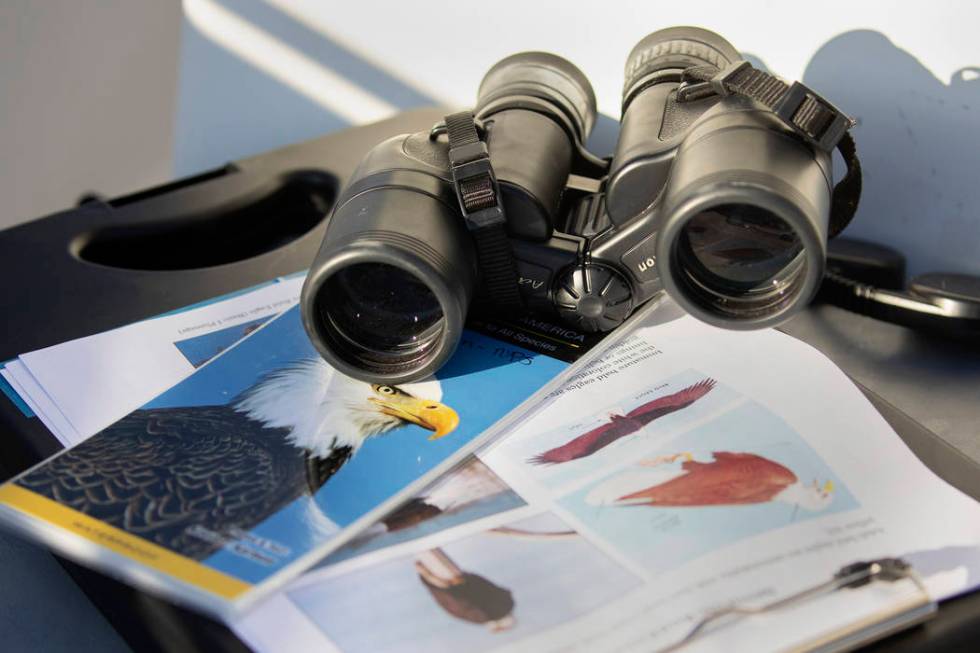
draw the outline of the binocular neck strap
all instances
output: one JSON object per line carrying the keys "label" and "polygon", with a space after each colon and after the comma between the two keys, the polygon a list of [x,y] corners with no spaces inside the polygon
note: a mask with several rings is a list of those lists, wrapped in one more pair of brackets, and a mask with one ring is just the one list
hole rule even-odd
{"label": "binocular neck strap", "polygon": [[847,168],[846,175],[834,186],[828,237],[835,237],[849,224],[857,209],[862,187],[862,174],[854,141],[848,131],[856,122],[799,81],[788,84],[775,76],[755,68],[747,61],[737,61],[722,70],[713,66],[698,66],[685,69],[678,92],[678,101],[692,100],[713,95],[723,96],[734,94],[745,96],[757,101],[773,111],[781,121],[814,147],[830,153],[836,147],[840,152]]}
{"label": "binocular neck strap", "polygon": [[486,143],[480,138],[473,112],[465,111],[446,116],[445,125],[449,143],[449,157],[453,183],[463,216],[474,241],[482,280],[480,291],[494,308],[514,314],[524,307],[519,288],[519,277],[511,243],[508,237],[499,186],[491,164]]}

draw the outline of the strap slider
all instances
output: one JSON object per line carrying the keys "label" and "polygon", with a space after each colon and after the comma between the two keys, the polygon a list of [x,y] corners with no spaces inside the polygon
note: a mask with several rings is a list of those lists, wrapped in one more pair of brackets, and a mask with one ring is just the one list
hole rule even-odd
{"label": "strap slider", "polygon": [[712,90],[720,97],[724,97],[731,94],[729,87],[734,77],[747,68],[751,68],[751,63],[746,60],[740,60],[730,64],[712,77],[709,83]]}
{"label": "strap slider", "polygon": [[794,82],[772,109],[781,120],[812,145],[828,152],[834,149],[847,130],[856,124],[853,120],[802,83]]}
{"label": "strap slider", "polygon": [[493,170],[485,143],[479,141],[452,148],[449,152],[453,182],[461,212],[470,231],[504,223],[505,217],[500,201],[499,185]]}

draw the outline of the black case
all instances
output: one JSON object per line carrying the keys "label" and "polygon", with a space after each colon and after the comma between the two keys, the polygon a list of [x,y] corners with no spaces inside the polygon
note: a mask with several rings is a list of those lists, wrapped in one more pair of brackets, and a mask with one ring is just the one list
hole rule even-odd
{"label": "black case", "polygon": [[[134,322],[305,269],[319,246],[331,201],[367,150],[387,136],[427,129],[444,117],[446,110],[421,108],[375,124],[346,130],[239,161],[214,171],[114,200],[96,201],[0,232],[0,281],[5,310],[0,335],[0,362],[26,352]],[[63,560],[64,566],[127,642],[138,651],[248,651],[225,626]],[[932,622],[874,645],[875,649],[902,651],[967,649],[980,640],[980,592],[945,603]],[[980,498],[980,467],[874,394],[864,389],[877,408],[927,466],[975,498]],[[38,419],[27,419],[10,401],[0,399],[0,453],[10,476],[59,451],[60,445]]]}

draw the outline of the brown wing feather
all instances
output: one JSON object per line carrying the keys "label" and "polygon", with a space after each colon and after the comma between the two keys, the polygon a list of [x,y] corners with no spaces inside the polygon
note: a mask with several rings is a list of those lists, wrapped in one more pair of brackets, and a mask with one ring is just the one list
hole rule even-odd
{"label": "brown wing feather", "polygon": [[785,488],[798,480],[795,474],[785,466],[758,455],[746,453],[714,452],[712,462],[687,461],[681,466],[687,473],[663,483],[620,497],[620,501],[645,499],[647,504],[661,506],[694,506],[750,504],[770,501]]}
{"label": "brown wing feather", "polygon": [[645,425],[664,415],[680,410],[689,406],[712,390],[716,384],[714,380],[709,378],[701,381],[672,394],[661,397],[640,406],[627,413],[627,417],[634,419]]}

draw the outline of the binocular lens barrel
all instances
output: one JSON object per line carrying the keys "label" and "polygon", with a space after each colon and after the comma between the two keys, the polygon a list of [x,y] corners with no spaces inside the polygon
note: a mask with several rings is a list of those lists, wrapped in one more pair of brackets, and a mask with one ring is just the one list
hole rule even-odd
{"label": "binocular lens barrel", "polygon": [[573,139],[583,144],[591,132],[597,118],[597,103],[592,86],[582,72],[570,62],[556,55],[542,52],[523,52],[505,58],[492,67],[481,82],[476,113],[482,118],[510,108],[535,109],[541,106],[554,117],[562,122]]}
{"label": "binocular lens barrel", "polygon": [[[465,225],[450,180],[446,141],[431,141],[426,133],[393,138],[375,147],[362,162],[331,215],[324,241],[308,275],[301,298],[305,328],[322,356],[346,375],[372,382],[404,383],[424,378],[442,366],[457,348],[469,306],[479,282],[473,241]],[[537,230],[546,237],[574,156],[572,143],[586,139],[596,118],[595,98],[587,79],[574,65],[554,55],[533,52],[510,56],[491,68],[481,85],[477,115],[507,124],[490,149],[506,203],[522,203],[521,209],[511,213],[524,215],[528,223],[517,227],[525,232]],[[528,214],[528,206],[540,211],[536,221]]]}
{"label": "binocular lens barrel", "polygon": [[357,263],[342,269],[328,278],[317,309],[322,319],[336,335],[335,343],[344,349],[349,357],[361,359],[383,368],[398,368],[422,360],[437,345],[445,326],[445,317],[439,302],[427,285],[410,273],[392,265],[381,263]]}
{"label": "binocular lens barrel", "polygon": [[828,221],[832,191],[829,153],[817,152],[775,123],[771,114],[742,99],[727,98],[710,110],[687,138],[676,155],[665,198],[657,251],[664,288],[687,312],[709,323],[733,330],[775,326],[808,304],[819,287],[825,264]]}
{"label": "binocular lens barrel", "polygon": [[300,298],[305,329],[323,357],[344,374],[374,383],[404,383],[429,375],[447,361],[457,344],[476,283],[473,245],[455,205],[455,198],[446,195],[443,181],[422,170],[391,169],[412,160],[404,158],[413,137],[398,137],[380,144],[368,155],[330,217],[324,241],[310,269]]}
{"label": "binocular lens barrel", "polygon": [[[627,62],[622,135],[646,136],[656,124],[661,133],[675,129],[683,138],[677,145],[661,207],[662,217],[657,246],[660,276],[665,289],[685,310],[702,320],[729,329],[746,329],[774,326],[805,306],[816,291],[823,273],[832,186],[829,154],[815,151],[785,127],[770,110],[742,96],[722,97],[691,126],[678,129],[661,122],[666,101],[674,102],[678,115],[685,111],[676,99],[666,99],[661,82],[679,82],[681,71],[692,66],[711,66],[721,69],[741,59],[734,47],[717,34],[694,27],[676,27],[653,33],[642,40],[631,53]],[[619,143],[617,151],[656,161],[658,141],[638,142]]]}
{"label": "binocular lens barrel", "polygon": [[798,288],[804,266],[802,241],[791,226],[769,210],[747,204],[728,204],[711,208],[695,215],[681,228],[675,247],[675,264],[684,278],[682,285],[690,297],[721,315],[729,315],[731,319],[750,318],[778,310],[785,303],[798,301]]}

